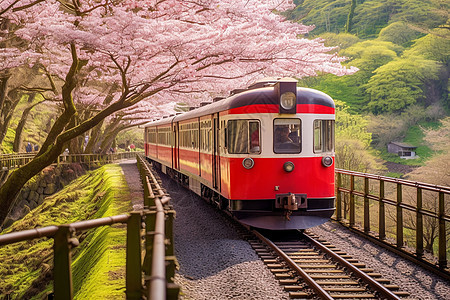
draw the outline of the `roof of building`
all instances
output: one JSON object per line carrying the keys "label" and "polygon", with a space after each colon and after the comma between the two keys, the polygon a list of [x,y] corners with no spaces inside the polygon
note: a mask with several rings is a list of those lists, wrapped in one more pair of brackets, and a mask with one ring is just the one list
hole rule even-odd
{"label": "roof of building", "polygon": [[400,142],[390,142],[390,144],[393,144],[403,148],[417,148],[417,146],[414,146],[406,143]]}

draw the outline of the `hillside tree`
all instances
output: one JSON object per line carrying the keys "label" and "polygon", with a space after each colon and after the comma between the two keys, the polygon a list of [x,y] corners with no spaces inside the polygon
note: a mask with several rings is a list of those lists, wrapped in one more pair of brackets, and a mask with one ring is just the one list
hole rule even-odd
{"label": "hillside tree", "polygon": [[[56,89],[48,92],[61,100],[62,113],[57,117],[40,150],[32,161],[11,173],[8,179],[0,188],[0,224],[4,220],[12,203],[24,184],[57,158],[69,142],[101,123],[107,117],[119,111],[139,105],[146,106],[149,115],[158,113],[162,104],[173,101],[182,94],[185,102],[190,101],[189,95],[200,95],[212,90],[221,91],[234,89],[263,76],[314,76],[318,72],[333,73],[339,75],[348,74],[356,70],[342,67],[342,58],[330,53],[330,48],[323,45],[321,41],[302,38],[312,27],[286,21],[280,14],[275,13],[292,7],[292,1],[201,0],[197,1],[168,0],[164,1],[110,0],[5,0],[0,3],[0,19],[16,24],[19,28],[13,33],[28,42],[27,49],[11,48],[1,48],[0,65],[12,71],[20,65],[35,65],[46,71],[55,82]],[[78,122],[77,103],[97,103],[98,110],[89,119]],[[113,85],[119,86],[110,96],[107,88]],[[112,101],[104,101],[111,96]]]}
{"label": "hillside tree", "polygon": [[441,64],[435,61],[426,59],[419,56],[416,57],[410,56],[409,57],[396,59],[380,67],[373,72],[376,74],[371,77],[365,86],[366,93],[369,101],[368,106],[371,111],[376,114],[388,112],[400,112],[409,106],[418,103],[427,104],[425,91],[426,85],[430,82],[438,79]]}

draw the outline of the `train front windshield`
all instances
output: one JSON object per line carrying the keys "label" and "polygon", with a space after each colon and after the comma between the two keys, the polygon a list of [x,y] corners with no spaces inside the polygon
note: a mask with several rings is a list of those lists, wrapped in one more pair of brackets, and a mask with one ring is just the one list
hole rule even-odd
{"label": "train front windshield", "polygon": [[274,141],[274,152],[282,154],[292,154],[301,152],[301,123],[300,119],[274,119],[274,129],[273,133]]}

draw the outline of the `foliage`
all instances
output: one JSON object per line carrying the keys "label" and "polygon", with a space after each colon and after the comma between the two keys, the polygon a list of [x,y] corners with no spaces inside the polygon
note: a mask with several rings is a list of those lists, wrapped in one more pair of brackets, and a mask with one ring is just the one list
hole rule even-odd
{"label": "foliage", "polygon": [[434,151],[443,152],[447,152],[450,150],[448,146],[450,143],[450,117],[446,117],[439,121],[439,126],[435,126],[430,128],[424,128],[425,138],[424,136],[425,141],[429,143]]}
{"label": "foliage", "polygon": [[345,49],[355,44],[361,40],[355,35],[348,33],[341,33],[337,34],[335,33],[327,32],[320,35],[320,38],[322,38],[325,40],[324,43],[326,46],[331,47],[337,46],[340,49]]}
{"label": "foliage", "polygon": [[375,159],[375,156],[370,153],[371,134],[367,130],[368,121],[362,116],[349,113],[348,108],[342,101],[336,101],[336,167],[338,168],[362,172],[373,171],[380,168]]}
{"label": "foliage", "polygon": [[339,77],[329,74],[320,76],[318,79],[305,79],[300,81],[300,83],[310,87],[318,89],[328,94],[335,99],[340,99],[350,106],[350,111],[355,112],[360,112],[367,111],[367,106],[368,100],[365,93],[364,85],[373,75],[374,70],[397,58],[403,48],[390,42],[371,40],[352,43],[356,41],[351,35],[345,34],[334,35],[325,33],[324,37],[331,37],[332,41],[339,43],[343,38],[346,47],[338,53],[349,58],[348,64],[358,67],[359,71],[350,76],[343,76]]}
{"label": "foliage", "polygon": [[[439,105],[431,106],[426,109],[419,105],[413,105],[405,109],[405,111],[400,114],[392,113],[377,115],[369,114],[369,120],[368,130],[373,133],[372,138],[373,136],[372,145],[377,149],[385,149],[388,143],[394,141],[403,141],[407,135],[409,129],[419,123],[424,124],[420,127],[434,127],[435,122],[440,118],[442,118],[444,113],[443,109]],[[423,142],[408,140],[419,146]]]}
{"label": "foliage", "polygon": [[424,58],[440,62],[444,65],[448,66],[450,61],[450,34],[448,29],[438,28],[433,30],[427,35],[416,40],[411,48],[405,51],[404,55],[408,57],[411,56],[423,56]]}
{"label": "foliage", "polygon": [[418,38],[421,33],[416,30],[412,28],[406,23],[402,21],[398,21],[390,24],[382,29],[379,34],[378,37],[379,40],[391,42],[395,44],[403,46],[408,46],[414,38]]}
{"label": "foliage", "polygon": [[[444,23],[446,20],[445,11],[448,11],[448,5],[439,0],[357,0],[352,19],[351,33],[357,34],[361,38],[372,38],[376,36],[382,28],[386,27],[388,24],[400,21],[411,23],[424,28],[432,28]],[[336,33],[345,32],[346,28],[347,18],[351,12],[353,1],[347,0],[297,0],[293,2],[298,6],[295,9],[289,12],[288,17],[296,20],[300,20],[305,24],[309,25],[313,24],[317,27],[312,33],[318,35],[324,32],[332,32]]]}
{"label": "foliage", "polygon": [[424,87],[427,82],[438,79],[438,75],[441,65],[435,61],[425,59],[421,57],[410,57],[406,58],[400,58],[392,61],[380,67],[374,71],[375,75],[371,77],[365,86],[369,101],[368,106],[373,113],[394,112],[400,112],[410,105],[423,102],[425,98]]}
{"label": "foliage", "polygon": [[385,41],[373,40],[368,40],[357,43],[339,53],[352,59],[348,62],[369,74],[370,73],[379,67],[391,61],[397,57],[399,53],[403,50],[403,48],[390,42]]}
{"label": "foliage", "polygon": [[306,78],[299,81],[300,85],[317,89],[329,95],[334,99],[339,99],[348,105],[348,110],[353,113],[357,113],[363,110],[365,106],[361,91],[357,84],[355,83],[357,74],[350,76],[345,76],[339,77],[332,75],[324,75],[317,78]]}
{"label": "foliage", "polygon": [[[10,228],[6,229],[4,233],[41,227],[57,224],[66,224],[85,219],[101,218],[118,214],[129,210],[129,202],[125,201],[129,194],[119,166],[115,165],[107,165],[77,179],[58,193],[45,199],[44,203],[39,206],[21,220],[15,222]],[[4,263],[0,269],[1,282],[0,289],[2,295],[10,294],[13,298],[40,299],[47,292],[51,290],[52,239],[40,239],[8,245],[0,249],[0,258]],[[124,286],[123,276],[120,280],[110,278],[105,267],[111,268],[107,261],[111,264],[123,266],[124,258],[124,249],[117,249],[116,245],[123,245],[126,234],[123,229],[113,228],[106,229],[100,228],[78,237],[82,243],[74,251],[73,269],[75,293],[80,289],[95,296],[98,290],[108,294],[124,294],[119,289]],[[107,251],[108,255],[90,262],[96,262],[94,273],[90,267],[95,267],[85,265],[87,255],[89,260],[94,253],[99,254]],[[91,285],[91,280],[96,283]],[[118,237],[119,231],[122,237]],[[116,267],[113,271],[118,272]]]}

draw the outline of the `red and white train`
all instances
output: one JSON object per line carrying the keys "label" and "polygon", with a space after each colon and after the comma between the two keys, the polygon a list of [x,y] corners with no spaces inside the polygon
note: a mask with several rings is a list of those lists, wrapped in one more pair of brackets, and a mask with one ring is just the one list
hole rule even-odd
{"label": "red and white train", "polygon": [[333,100],[327,95],[316,90],[297,87],[297,81],[289,78],[261,80],[247,89],[232,93],[231,96],[178,115],[164,118],[145,125],[145,152],[148,159],[161,168],[163,172],[178,180],[200,196],[216,204],[222,209],[227,210],[241,222],[254,227],[274,230],[301,229],[309,228],[325,222],[332,216],[335,210],[334,140],[335,106]]}

